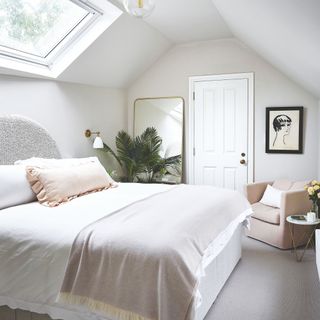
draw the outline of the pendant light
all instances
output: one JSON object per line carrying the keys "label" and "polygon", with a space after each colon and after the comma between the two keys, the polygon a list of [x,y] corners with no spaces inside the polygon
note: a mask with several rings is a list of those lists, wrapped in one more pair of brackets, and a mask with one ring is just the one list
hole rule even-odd
{"label": "pendant light", "polygon": [[129,14],[135,17],[142,18],[149,16],[152,12],[155,6],[155,1],[153,0],[124,0],[123,3],[126,10]]}

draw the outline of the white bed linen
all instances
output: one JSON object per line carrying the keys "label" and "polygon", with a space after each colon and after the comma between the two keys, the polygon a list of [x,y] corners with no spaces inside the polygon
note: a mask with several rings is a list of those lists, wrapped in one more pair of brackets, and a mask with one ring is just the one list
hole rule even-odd
{"label": "white bed linen", "polygon": [[[45,207],[36,202],[9,208],[0,211],[0,304],[16,301],[33,303],[35,304],[56,306],[55,301],[61,286],[70,251],[73,241],[82,228],[102,217],[107,215],[127,205],[156,193],[165,191],[173,187],[168,185],[119,184],[119,187],[81,197],[55,208]],[[23,304],[18,303],[14,306],[11,302],[9,306],[22,308]]]}
{"label": "white bed linen", "polygon": [[[84,310],[81,315],[79,307],[65,306],[61,307],[55,301],[61,286],[71,247],[74,239],[81,229],[100,218],[109,214],[131,203],[148,197],[153,194],[169,190],[172,186],[167,185],[121,184],[118,188],[112,189],[78,198],[70,202],[55,208],[45,207],[36,202],[5,209],[0,211],[0,305],[7,305],[13,308],[18,308],[40,313],[47,313],[53,318],[62,318],[70,320],[96,320],[101,318]],[[223,248],[231,237],[238,224],[246,218],[248,213],[244,213],[231,223],[209,247],[198,273],[199,278],[205,274],[205,268]],[[201,296],[198,292],[199,301]]]}

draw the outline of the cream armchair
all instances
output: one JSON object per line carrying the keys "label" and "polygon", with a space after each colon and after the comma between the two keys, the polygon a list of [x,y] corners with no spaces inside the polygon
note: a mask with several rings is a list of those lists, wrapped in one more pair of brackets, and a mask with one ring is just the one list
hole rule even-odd
{"label": "cream armchair", "polygon": [[[311,202],[308,198],[308,194],[303,188],[307,181],[295,182],[282,180],[282,181],[256,183],[250,184],[245,187],[245,192],[248,200],[251,204],[254,212],[251,218],[251,228],[247,232],[247,236],[260,240],[281,249],[288,249],[292,247],[292,244],[289,227],[289,223],[285,220],[287,216],[297,214],[305,214],[311,209]],[[280,208],[275,208],[259,203],[268,184],[272,185],[273,187],[284,191],[282,195]],[[296,245],[303,245],[306,241],[303,236],[307,227],[294,225],[294,236]]]}

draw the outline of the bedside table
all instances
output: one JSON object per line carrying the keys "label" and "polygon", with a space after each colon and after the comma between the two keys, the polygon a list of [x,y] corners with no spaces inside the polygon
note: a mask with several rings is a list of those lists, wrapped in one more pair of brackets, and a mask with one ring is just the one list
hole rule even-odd
{"label": "bedside table", "polygon": [[[293,249],[295,253],[297,262],[301,262],[305,253],[311,242],[318,224],[320,224],[320,219],[318,219],[312,222],[308,222],[305,218],[305,220],[300,220],[294,219],[294,216],[289,216],[285,219],[289,224],[290,233],[292,242]],[[307,226],[311,227],[311,232],[310,229],[306,231],[304,236],[307,236],[307,242],[303,249],[302,253],[299,257],[298,249],[295,243],[294,236],[294,226],[297,225],[302,225],[307,227]]]}

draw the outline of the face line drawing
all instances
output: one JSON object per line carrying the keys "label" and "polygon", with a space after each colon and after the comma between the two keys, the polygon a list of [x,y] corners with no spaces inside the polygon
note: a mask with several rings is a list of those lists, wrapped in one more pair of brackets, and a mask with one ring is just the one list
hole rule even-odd
{"label": "face line drawing", "polygon": [[285,137],[289,135],[290,134],[290,130],[292,123],[292,119],[288,116],[284,114],[282,114],[277,116],[276,116],[273,121],[273,128],[276,134],[273,143],[273,147],[274,147],[279,137],[278,136],[278,135],[282,134],[282,141],[283,145],[286,145]]}

